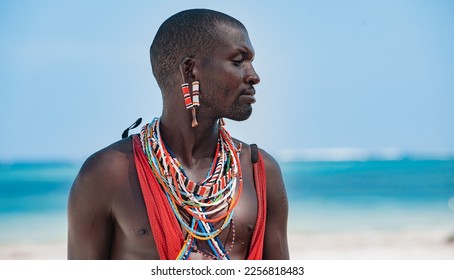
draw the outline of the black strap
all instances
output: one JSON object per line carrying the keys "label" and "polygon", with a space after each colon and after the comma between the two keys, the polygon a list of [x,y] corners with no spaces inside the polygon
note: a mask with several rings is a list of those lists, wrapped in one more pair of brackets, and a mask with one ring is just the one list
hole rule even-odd
{"label": "black strap", "polygon": [[129,130],[133,129],[140,125],[141,121],[142,123],[142,118],[140,118],[138,119],[122,133],[122,139],[127,138],[129,134]]}
{"label": "black strap", "polygon": [[250,145],[251,151],[251,160],[253,164],[258,162],[258,146],[256,144],[252,144]]}

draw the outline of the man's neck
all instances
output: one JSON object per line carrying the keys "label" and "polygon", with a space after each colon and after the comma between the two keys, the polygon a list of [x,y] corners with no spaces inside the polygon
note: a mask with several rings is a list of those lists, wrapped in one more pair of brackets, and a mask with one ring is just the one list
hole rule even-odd
{"label": "man's neck", "polygon": [[179,118],[178,115],[172,114],[173,115],[163,113],[163,114],[160,120],[160,130],[162,138],[166,145],[178,159],[183,166],[190,169],[199,165],[203,162],[213,159],[218,138],[219,130],[217,120],[209,120],[199,119],[197,127],[191,127],[191,118],[185,117]]}

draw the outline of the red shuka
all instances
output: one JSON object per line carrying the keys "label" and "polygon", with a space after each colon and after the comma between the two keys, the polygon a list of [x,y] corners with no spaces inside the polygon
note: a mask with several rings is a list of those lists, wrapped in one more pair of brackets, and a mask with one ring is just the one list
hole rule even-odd
{"label": "red shuka", "polygon": [[[133,145],[135,164],[139,181],[146,206],[149,221],[158,252],[161,260],[175,260],[184,244],[184,237],[179,224],[168,202],[165,194],[153,174],[147,158],[142,149],[140,138],[136,134],[133,137]],[[265,169],[262,157],[259,152],[257,163],[253,163],[254,173],[254,178],[258,200],[258,209],[257,218],[249,249],[249,253],[247,260],[262,260],[266,218],[266,178]]]}

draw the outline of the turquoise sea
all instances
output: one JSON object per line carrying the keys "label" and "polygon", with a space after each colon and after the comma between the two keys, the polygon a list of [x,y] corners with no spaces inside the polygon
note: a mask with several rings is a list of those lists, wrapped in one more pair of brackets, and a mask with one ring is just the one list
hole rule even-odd
{"label": "turquoise sea", "polygon": [[[391,161],[351,161],[329,162],[282,162],[281,167],[287,189],[290,207],[289,230],[301,232],[347,231],[356,231],[374,229],[399,229],[408,228],[441,227],[454,230],[454,160],[393,160]],[[0,244],[27,242],[39,242],[66,239],[66,206],[68,194],[72,183],[80,167],[81,163],[56,162],[50,163],[37,162],[33,163],[0,163]]]}
{"label": "turquoise sea", "polygon": [[281,167],[287,188],[290,205],[289,229],[307,232],[312,231],[342,231],[346,232],[366,230],[380,230],[397,231],[409,229],[421,230],[429,227],[443,229],[454,232],[454,160],[401,160],[377,161],[307,162],[282,163]]}

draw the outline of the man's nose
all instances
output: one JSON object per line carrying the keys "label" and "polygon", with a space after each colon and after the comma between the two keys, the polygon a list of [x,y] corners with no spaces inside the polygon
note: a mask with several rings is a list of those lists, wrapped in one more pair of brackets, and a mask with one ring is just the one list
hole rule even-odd
{"label": "man's nose", "polygon": [[248,72],[245,78],[246,78],[246,83],[253,85],[255,85],[259,83],[260,82],[260,78],[258,74],[256,72],[253,66],[251,65],[250,64],[248,71]]}

